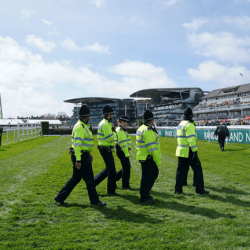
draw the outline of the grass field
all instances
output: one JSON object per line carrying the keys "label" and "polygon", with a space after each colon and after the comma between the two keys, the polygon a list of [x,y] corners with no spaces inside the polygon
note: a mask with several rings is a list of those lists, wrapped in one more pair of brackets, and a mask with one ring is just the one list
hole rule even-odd
{"label": "grass field", "polygon": [[[206,191],[210,189],[210,194],[206,196],[196,195],[195,190],[191,185],[193,176],[192,170],[189,171],[188,186],[183,188],[187,195],[174,195],[174,189],[177,160],[175,156],[176,140],[172,138],[160,138],[163,159],[159,176],[151,192],[156,201],[154,205],[142,205],[139,201],[139,192],[141,173],[140,165],[135,159],[135,151],[133,146],[131,161],[132,165],[131,186],[136,187],[135,191],[123,190],[119,181],[117,191],[122,197],[112,197],[106,196],[106,180],[97,187],[101,200],[107,203],[107,207],[97,207],[89,204],[85,182],[80,182],[67,199],[68,207],[63,207],[54,203],[53,198],[71,176],[72,170],[68,149],[70,145],[70,136],[60,136],[58,137],[42,137],[5,145],[0,148],[0,249],[147,249],[250,249],[250,166],[249,161],[250,145],[236,144],[229,144],[222,153],[217,143],[201,141],[198,142],[199,155],[203,168]],[[93,167],[95,175],[104,167],[103,160],[96,148],[93,154],[94,158]],[[119,161],[115,157],[117,170],[121,168]]]}

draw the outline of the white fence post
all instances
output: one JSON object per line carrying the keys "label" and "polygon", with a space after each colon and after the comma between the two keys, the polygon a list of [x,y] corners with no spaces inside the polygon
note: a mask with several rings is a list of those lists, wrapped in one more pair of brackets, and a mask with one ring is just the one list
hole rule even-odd
{"label": "white fence post", "polygon": [[17,133],[17,137],[18,141],[20,140],[19,135],[19,125],[18,123]]}
{"label": "white fence post", "polygon": [[[40,123],[28,124],[20,124],[18,123],[16,127],[8,128],[5,130],[7,143],[11,141],[19,141],[20,141],[22,137],[24,141],[25,139],[29,139],[40,136],[41,135],[40,130],[41,132],[41,125]],[[14,133],[13,138],[13,140],[12,139],[12,133]],[[10,139],[9,136],[9,135],[11,135]]]}

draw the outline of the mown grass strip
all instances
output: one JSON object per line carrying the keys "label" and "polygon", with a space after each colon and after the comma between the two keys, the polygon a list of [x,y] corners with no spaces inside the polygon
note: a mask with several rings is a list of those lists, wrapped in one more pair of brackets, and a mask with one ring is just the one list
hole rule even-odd
{"label": "mown grass strip", "polygon": [[[105,196],[107,192],[106,180],[97,187],[98,193],[102,195],[101,200],[107,202],[108,206],[100,208],[90,205],[84,182],[79,183],[68,198],[69,205],[65,208],[54,204],[53,198],[71,176],[72,169],[68,152],[70,137],[60,137],[37,147],[37,151],[31,148],[26,152],[18,166],[14,165],[10,167],[14,170],[20,168],[24,177],[26,169],[31,169],[32,162],[41,162],[40,173],[33,172],[25,181],[18,183],[14,192],[1,196],[2,202],[1,209],[7,211],[1,216],[0,227],[0,249],[147,249],[249,249],[250,235],[249,211],[250,209],[248,165],[248,145],[231,144],[227,146],[225,152],[221,152],[216,143],[198,142],[199,154],[203,168],[206,189],[210,190],[211,194],[207,196],[195,195],[195,189],[190,185],[184,188],[187,194],[183,196],[174,194],[175,174],[178,160],[175,156],[176,139],[161,138],[161,143],[163,158],[159,176],[151,193],[158,201],[153,205],[141,205],[139,201],[139,192],[141,173],[140,164],[135,160],[134,141],[131,159],[132,166],[131,185],[137,189],[133,191],[121,189],[121,182],[118,182],[118,188],[117,192],[122,194],[121,198]],[[104,163],[97,149],[93,153],[94,159],[93,166],[95,174],[103,169]],[[13,182],[6,177],[6,188],[12,188]],[[188,183],[192,184],[193,170],[189,170]],[[1,161],[5,166],[11,162],[12,157]],[[115,156],[117,170],[121,168],[119,161]]]}

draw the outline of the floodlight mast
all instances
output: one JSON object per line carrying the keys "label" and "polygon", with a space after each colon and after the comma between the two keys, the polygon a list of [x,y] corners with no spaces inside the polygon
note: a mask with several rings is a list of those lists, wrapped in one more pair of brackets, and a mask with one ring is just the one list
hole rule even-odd
{"label": "floodlight mast", "polygon": [[1,93],[0,96],[0,109],[1,119],[3,119],[2,107],[1,98]]}

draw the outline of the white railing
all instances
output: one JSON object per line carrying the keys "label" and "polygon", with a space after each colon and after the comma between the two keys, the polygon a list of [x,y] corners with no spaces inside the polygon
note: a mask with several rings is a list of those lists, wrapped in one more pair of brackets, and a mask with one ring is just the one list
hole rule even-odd
{"label": "white railing", "polygon": [[18,141],[33,138],[40,136],[42,134],[41,131],[41,123],[36,123],[34,124],[18,124],[17,126],[13,127],[4,127],[2,131],[6,133],[6,142],[8,143],[10,140],[10,135],[13,140],[10,141]]}

